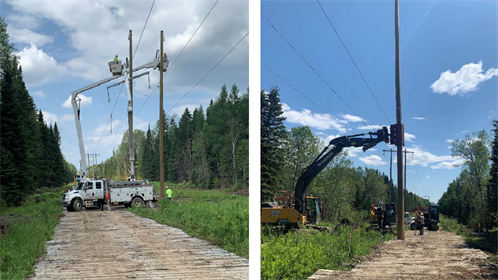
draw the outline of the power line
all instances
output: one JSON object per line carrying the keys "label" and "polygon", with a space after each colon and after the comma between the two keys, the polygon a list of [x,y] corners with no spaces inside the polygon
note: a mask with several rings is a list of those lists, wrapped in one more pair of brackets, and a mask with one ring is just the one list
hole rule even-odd
{"label": "power line", "polygon": [[357,116],[359,115],[347,104],[331,86],[327,83],[323,77],[318,74],[318,73],[310,64],[294,47],[276,28],[263,14],[261,14],[262,16],[270,25],[282,38],[300,57],[309,67],[328,87],[351,111]]}
{"label": "power line", "polygon": [[234,49],[248,36],[249,32],[248,32],[228,51],[207,73],[187,92],[167,113],[166,114],[166,115],[183,100],[196,86],[218,66],[232,51]]}
{"label": "power line", "polygon": [[[248,32],[227,52],[204,76],[183,96],[166,114],[166,115],[184,99],[193,89],[219,65],[244,39],[248,36],[249,32]],[[106,149],[104,153],[112,147],[119,138],[115,138],[117,139]],[[139,114],[140,110],[134,115],[135,117]],[[126,133],[126,128],[123,133],[122,134]]]}
{"label": "power line", "polygon": [[147,24],[152,10],[155,2],[155,0],[153,0],[152,4],[150,9],[146,20],[142,31],[137,45],[135,51],[133,55],[133,60],[135,56],[138,48],[140,44],[141,39]]}
{"label": "power line", "polygon": [[111,119],[111,117],[113,113],[122,90],[124,84],[122,84],[120,91],[117,98],[116,99],[114,106],[111,112],[111,114],[109,118],[105,128],[104,129],[100,138],[97,145],[94,150],[93,152],[94,154],[99,145],[104,134]]}
{"label": "power line", "polygon": [[[320,110],[327,115],[331,116],[332,118],[331,114],[330,114],[324,110],[309,98],[296,88],[288,82],[282,77],[280,75],[270,68],[264,63],[261,64],[264,66],[270,71],[274,74],[284,82],[305,98]],[[362,120],[361,121],[366,125],[367,125],[361,117]]]}
{"label": "power line", "polygon": [[[163,74],[163,79],[170,72],[173,66],[179,58],[191,41],[212,11],[218,2],[220,0],[217,0],[213,5],[204,18],[200,24],[180,52],[173,62],[172,64],[167,71]],[[159,89],[159,85],[157,83],[154,89],[147,98],[140,108],[138,112],[140,112],[140,111],[147,102],[152,95]]]}
{"label": "power line", "polygon": [[375,100],[380,109],[390,124],[392,124],[387,115],[382,107],[379,102],[368,83],[359,68],[345,44],[340,36],[338,32],[332,23],[329,17],[323,7],[319,1],[320,0],[316,0],[321,9],[326,17],[328,21],[344,48],[354,65],[371,94]]}

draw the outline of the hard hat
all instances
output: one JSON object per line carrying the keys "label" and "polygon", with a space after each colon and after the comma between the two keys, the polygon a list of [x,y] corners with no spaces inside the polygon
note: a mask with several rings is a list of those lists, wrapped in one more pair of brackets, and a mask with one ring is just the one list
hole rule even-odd
{"label": "hard hat", "polygon": [[117,53],[115,56],[118,57]]}

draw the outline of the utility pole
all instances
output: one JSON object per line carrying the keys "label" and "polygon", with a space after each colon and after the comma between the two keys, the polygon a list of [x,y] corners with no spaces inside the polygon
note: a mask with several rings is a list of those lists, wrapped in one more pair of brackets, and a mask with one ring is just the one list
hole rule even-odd
{"label": "utility pole", "polygon": [[[415,152],[407,151],[405,148],[404,152],[405,156],[404,178],[405,188],[404,186],[405,191],[407,188],[406,183],[407,185],[406,181],[407,182],[406,178],[407,174],[406,170],[407,166],[407,153],[412,153],[412,154]],[[403,210],[406,211],[406,209]]]}
{"label": "utility pole", "polygon": [[383,152],[390,152],[390,180],[389,197],[389,202],[392,202],[392,190],[393,186],[392,173],[392,155],[393,151],[394,153],[397,152],[391,149],[390,149],[388,150],[383,150]]}
{"label": "utility pole", "polygon": [[132,58],[133,58],[132,49],[132,30],[129,30],[129,66],[128,70],[129,80],[129,86],[131,99],[129,101],[128,108],[129,141],[129,154],[131,173],[131,180],[135,179],[134,159],[134,155],[133,134],[133,83],[132,79],[133,75]]}
{"label": "utility pole", "polygon": [[161,29],[160,36],[160,54],[161,58],[160,63],[160,70],[159,68],[160,76],[160,114],[159,119],[160,123],[159,130],[159,141],[160,163],[160,177],[161,199],[165,197],[164,188],[164,163],[163,144],[164,126],[163,121],[164,123],[163,116],[163,69],[164,65],[163,58],[163,32]]}
{"label": "utility pole", "polygon": [[[98,155],[99,156],[101,155],[99,154],[93,154],[94,156],[94,178],[96,178],[95,175],[95,170],[97,166],[96,163],[98,163]],[[96,157],[97,159],[95,159]],[[97,175],[98,177],[98,174]]]}
{"label": "utility pole", "polygon": [[[87,161],[89,165],[90,163],[89,159],[90,155],[91,154],[87,154],[88,160]],[[88,173],[87,176],[89,175]]]}
{"label": "utility pole", "polygon": [[397,223],[397,239],[404,240],[405,236],[404,227],[404,194],[403,171],[403,156],[404,132],[402,121],[401,99],[400,80],[400,61],[399,38],[399,0],[395,0],[395,50],[396,54],[395,63],[395,76],[396,98],[396,117],[397,121],[396,125],[397,137],[398,141],[396,142],[397,148],[397,161],[398,183],[398,207],[397,214],[398,212]]}

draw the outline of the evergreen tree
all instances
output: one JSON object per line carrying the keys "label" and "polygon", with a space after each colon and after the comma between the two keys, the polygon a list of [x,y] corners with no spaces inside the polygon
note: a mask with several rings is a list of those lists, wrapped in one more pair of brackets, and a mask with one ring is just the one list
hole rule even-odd
{"label": "evergreen tree", "polygon": [[490,176],[490,180],[488,181],[488,185],[487,189],[488,193],[487,195],[488,199],[488,206],[489,212],[490,224],[489,228],[493,228],[493,227],[498,225],[498,163],[498,120],[493,120],[492,123],[494,127],[494,139],[492,143],[492,148],[490,160],[491,160]]}
{"label": "evergreen tree", "polygon": [[262,89],[261,94],[261,196],[262,200],[270,198],[278,188],[277,176],[283,165],[283,153],[282,144],[287,135],[284,124],[285,117],[282,116],[283,112],[279,97],[279,89],[275,87],[271,89],[270,94],[266,94]]}

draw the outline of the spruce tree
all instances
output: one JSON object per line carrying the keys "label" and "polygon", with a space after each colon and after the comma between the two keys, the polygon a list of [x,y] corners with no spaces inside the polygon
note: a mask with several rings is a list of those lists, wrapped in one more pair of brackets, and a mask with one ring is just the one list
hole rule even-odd
{"label": "spruce tree", "polygon": [[493,227],[498,225],[498,120],[493,120],[492,123],[494,127],[493,131],[494,133],[494,139],[492,142],[492,150],[490,160],[491,160],[490,179],[488,182],[488,186],[487,191],[489,215],[491,224],[490,224],[489,228],[493,228]]}
{"label": "spruce tree", "polygon": [[283,167],[283,154],[282,144],[287,135],[284,124],[285,119],[279,97],[279,90],[277,87],[273,87],[267,95],[262,89],[261,94],[261,199],[264,200],[270,198],[279,187],[277,179],[277,175]]}

